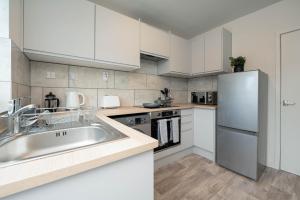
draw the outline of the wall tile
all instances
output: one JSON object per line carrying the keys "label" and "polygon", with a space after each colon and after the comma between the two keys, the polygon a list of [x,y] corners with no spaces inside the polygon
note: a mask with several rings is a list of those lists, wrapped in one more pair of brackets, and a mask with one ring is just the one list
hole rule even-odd
{"label": "wall tile", "polygon": [[[85,67],[70,66],[69,72],[69,76],[70,80],[69,81],[69,87],[88,88],[114,88],[114,72],[115,71],[102,69]],[[108,80],[106,81],[103,80],[103,72],[107,72],[108,74]],[[71,79],[74,78],[74,80]]]}
{"label": "wall tile", "polygon": [[118,89],[146,89],[146,75],[144,74],[137,73],[123,72],[119,71],[115,71],[115,88]]}
{"label": "wall tile", "polygon": [[210,77],[202,77],[198,78],[194,78],[189,80],[188,83],[188,90],[195,91],[208,91],[212,90],[213,85],[212,82],[212,78]]}
{"label": "wall tile", "polygon": [[188,79],[180,78],[171,78],[171,82],[170,89],[177,90],[187,90],[188,88]]}
{"label": "wall tile", "polygon": [[66,105],[65,97],[67,89],[68,88],[43,88],[43,97],[44,99],[45,95],[49,94],[51,92],[56,95],[57,99],[58,97],[60,101],[60,107],[65,107]]}
{"label": "wall tile", "polygon": [[158,90],[135,90],[135,96],[134,103],[135,101],[134,105],[139,106],[143,104],[144,103],[154,102],[159,96],[160,98],[160,91]]}
{"label": "wall tile", "polygon": [[188,92],[186,91],[179,91],[173,90],[172,89],[171,94],[174,99],[173,103],[187,103],[188,101]]}
{"label": "wall tile", "polygon": [[157,68],[158,66],[156,62],[154,61],[149,60],[141,59],[141,68],[134,71],[134,72],[139,73],[143,73],[148,74],[157,75]]}
{"label": "wall tile", "polygon": [[218,80],[217,82],[217,76],[214,76],[212,79],[212,90],[217,91],[217,84]]}
{"label": "wall tile", "polygon": [[[68,87],[68,67],[67,65],[48,63],[38,62],[32,61],[31,64],[31,86],[53,87]],[[47,72],[55,72],[56,78],[54,79],[48,79],[46,78],[47,74]]]}
{"label": "wall tile", "polygon": [[171,84],[170,78],[168,77],[159,76],[153,75],[147,75],[147,89],[151,89],[160,90],[164,88],[170,88]]}
{"label": "wall tile", "polygon": [[16,83],[25,85],[29,86],[30,84],[30,63],[28,59],[19,49],[16,45],[12,43],[12,59],[11,63],[12,71],[12,81]]}
{"label": "wall tile", "polygon": [[42,87],[31,87],[31,103],[34,104],[38,105],[42,107],[44,106],[44,102],[43,89]]}
{"label": "wall tile", "polygon": [[[29,86],[18,84],[18,91],[17,89],[18,93],[17,96],[20,97],[30,97],[31,93],[30,90],[30,86]],[[24,98],[22,104],[24,106],[30,104],[31,101],[30,98]]]}
{"label": "wall tile", "polygon": [[121,107],[122,106],[133,106],[134,104],[134,90],[130,90],[124,89],[125,90],[119,89],[98,89],[98,107],[100,107],[101,103],[101,98],[106,95],[119,96],[120,100]]}
{"label": "wall tile", "polygon": [[85,102],[84,107],[90,107],[97,108],[97,100],[98,102],[97,93],[97,89],[85,89],[73,88],[69,88],[65,90],[67,91],[65,92],[72,91],[76,91],[83,94],[85,97]]}

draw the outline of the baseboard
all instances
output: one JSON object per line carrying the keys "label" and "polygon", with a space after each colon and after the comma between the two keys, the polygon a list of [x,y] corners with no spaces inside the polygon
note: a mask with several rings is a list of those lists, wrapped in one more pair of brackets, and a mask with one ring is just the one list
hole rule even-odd
{"label": "baseboard", "polygon": [[193,149],[193,153],[199,155],[208,159],[214,162],[215,162],[215,154],[212,152],[207,151],[201,148],[195,146],[191,149]]}
{"label": "baseboard", "polygon": [[177,152],[168,156],[155,160],[155,162],[154,166],[155,170],[159,169],[159,168],[176,161],[183,157],[188,155],[193,154],[193,148],[189,148],[184,150],[183,151]]}

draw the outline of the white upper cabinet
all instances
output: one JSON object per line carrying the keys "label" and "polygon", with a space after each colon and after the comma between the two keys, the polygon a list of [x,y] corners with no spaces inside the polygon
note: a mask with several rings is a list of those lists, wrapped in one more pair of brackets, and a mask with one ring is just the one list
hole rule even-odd
{"label": "white upper cabinet", "polygon": [[140,42],[139,21],[128,17],[116,12],[103,7],[96,5],[96,19],[95,52],[95,59],[99,61],[109,62],[124,65],[128,65],[136,68],[140,66]]}
{"label": "white upper cabinet", "polygon": [[230,69],[230,65],[229,58],[232,54],[232,37],[230,32],[222,28],[218,28],[213,30],[212,30],[204,34],[205,36],[205,71],[206,73],[215,72],[228,72]]}
{"label": "white upper cabinet", "polygon": [[192,73],[193,75],[202,74],[205,72],[205,39],[204,35],[199,35],[190,40],[191,46],[191,57]]}
{"label": "white upper cabinet", "polygon": [[170,52],[170,35],[168,32],[161,30],[157,28],[144,23],[140,23],[141,39],[141,53],[143,53],[157,56],[165,58],[169,58]]}
{"label": "white upper cabinet", "polygon": [[93,59],[94,57],[94,25],[95,5],[89,1],[83,0],[24,0],[24,51],[30,51],[55,54],[75,57]]}
{"label": "white upper cabinet", "polygon": [[189,41],[173,34],[171,36],[171,40],[170,57],[168,61],[163,61],[159,63],[158,70],[159,74],[165,75],[178,76],[189,76],[191,73],[191,66],[190,55],[191,51],[190,48]]}

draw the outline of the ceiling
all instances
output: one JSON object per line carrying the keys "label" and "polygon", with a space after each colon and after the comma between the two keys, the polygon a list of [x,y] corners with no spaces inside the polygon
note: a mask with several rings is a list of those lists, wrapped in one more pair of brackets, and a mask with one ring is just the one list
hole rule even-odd
{"label": "ceiling", "polygon": [[141,18],[141,20],[152,25],[171,31],[185,38],[190,38],[196,35],[207,31],[213,28],[260,9],[280,1],[281,0],[90,0],[90,1],[135,18]]}

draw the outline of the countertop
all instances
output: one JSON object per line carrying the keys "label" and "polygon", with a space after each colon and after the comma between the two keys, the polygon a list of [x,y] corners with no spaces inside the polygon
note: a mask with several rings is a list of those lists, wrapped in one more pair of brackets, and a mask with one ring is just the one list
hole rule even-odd
{"label": "countertop", "polygon": [[51,156],[29,161],[6,167],[0,167],[0,198],[19,192],[42,185],[70,176],[95,168],[132,156],[151,150],[158,146],[158,141],[120,123],[106,116],[110,116],[139,113],[145,113],[173,109],[189,109],[193,108],[212,109],[216,109],[216,106],[185,104],[178,104],[173,107],[165,108],[150,109],[139,107],[122,107],[115,109],[102,109],[98,111],[97,116],[102,120],[129,137],[123,139],[100,144],[73,151]]}
{"label": "countertop", "polygon": [[0,167],[0,198],[48,183],[70,176],[95,168],[132,156],[151,150],[158,146],[157,140],[147,136],[116,121],[105,116],[102,112],[98,112],[97,115],[100,119],[109,124],[129,137],[123,139],[100,144],[57,155],[54,155],[40,159],[32,160],[15,165],[4,167]]}
{"label": "countertop", "polygon": [[218,107],[215,105],[206,105],[188,104],[174,104],[174,106],[173,107],[161,108],[156,108],[152,109],[140,107],[131,106],[127,107],[122,107],[110,109],[102,109],[98,111],[101,113],[107,116],[113,116],[131,114],[146,113],[159,111],[177,109],[177,110],[188,109],[196,108],[207,109],[215,109]]}

